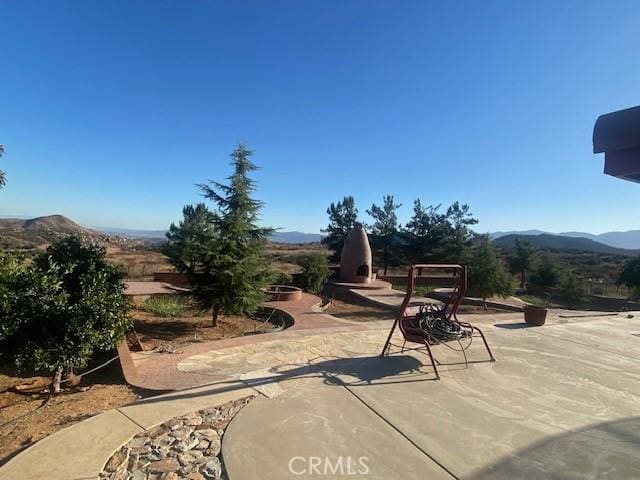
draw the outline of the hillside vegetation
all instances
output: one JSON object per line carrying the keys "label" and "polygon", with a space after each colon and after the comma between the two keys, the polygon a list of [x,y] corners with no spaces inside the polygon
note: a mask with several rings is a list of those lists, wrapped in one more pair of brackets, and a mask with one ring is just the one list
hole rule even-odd
{"label": "hillside vegetation", "polygon": [[587,238],[577,237],[572,237],[547,234],[531,235],[509,234],[493,240],[494,245],[501,247],[512,248],[516,239],[526,239],[534,246],[538,248],[564,250],[570,250],[586,252],[604,253],[628,256],[640,254],[640,250],[632,250],[614,247]]}

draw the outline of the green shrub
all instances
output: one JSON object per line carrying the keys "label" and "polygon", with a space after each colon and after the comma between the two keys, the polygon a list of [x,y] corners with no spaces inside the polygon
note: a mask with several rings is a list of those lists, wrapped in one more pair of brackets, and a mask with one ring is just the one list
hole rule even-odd
{"label": "green shrub", "polygon": [[505,269],[501,260],[497,255],[494,247],[486,237],[481,237],[476,243],[470,265],[468,277],[469,285],[471,292],[481,298],[486,309],[486,299],[495,296],[500,296],[504,298],[513,293],[513,281]]}
{"label": "green shrub", "polygon": [[151,296],[144,301],[138,308],[143,311],[162,317],[181,317],[186,316],[189,310],[189,303],[185,298],[177,296]]}
{"label": "green shrub", "polygon": [[292,282],[292,275],[288,273],[284,272],[277,272],[275,278],[274,283],[278,285],[290,285]]}
{"label": "green shrub", "polygon": [[90,245],[78,237],[70,237],[50,245],[46,252],[39,255],[28,265],[7,257],[0,259],[0,351],[5,360],[12,362],[20,370],[45,370],[53,373],[53,390],[58,393],[63,371],[84,367],[94,352],[113,348],[123,338],[130,325],[128,314],[129,302],[123,294],[124,287],[122,270],[106,261],[105,249]]}
{"label": "green shrub", "polygon": [[330,271],[327,256],[319,252],[316,252],[301,256],[298,258],[296,263],[302,268],[302,272],[300,276],[300,281],[303,288],[314,293],[320,293],[323,289],[330,274]]}
{"label": "green shrub", "polygon": [[627,260],[616,281],[617,286],[625,285],[632,293],[631,298],[640,298],[640,256]]}
{"label": "green shrub", "polygon": [[553,287],[559,283],[561,276],[561,272],[557,265],[557,261],[555,261],[547,254],[542,254],[530,277],[531,283],[542,286]]}
{"label": "green shrub", "polygon": [[568,272],[560,283],[558,289],[558,297],[565,302],[573,306],[580,306],[584,304],[586,299],[586,294],[578,276],[572,272]]}

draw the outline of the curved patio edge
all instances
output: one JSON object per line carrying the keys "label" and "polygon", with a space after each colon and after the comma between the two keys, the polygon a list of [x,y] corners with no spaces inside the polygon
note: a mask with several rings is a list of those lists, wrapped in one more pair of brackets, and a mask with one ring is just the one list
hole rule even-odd
{"label": "curved patio edge", "polygon": [[293,319],[293,325],[285,330],[255,335],[251,335],[200,343],[184,347],[176,354],[147,354],[143,357],[132,353],[125,341],[117,345],[117,349],[123,374],[127,383],[138,388],[160,392],[176,391],[210,384],[228,378],[224,376],[215,376],[183,371],[176,368],[177,364],[186,358],[213,350],[218,350],[238,346],[343,330],[366,329],[365,325],[340,319],[325,313],[317,308],[322,302],[320,298],[303,292],[302,299],[294,301],[265,302],[265,306],[279,310]]}

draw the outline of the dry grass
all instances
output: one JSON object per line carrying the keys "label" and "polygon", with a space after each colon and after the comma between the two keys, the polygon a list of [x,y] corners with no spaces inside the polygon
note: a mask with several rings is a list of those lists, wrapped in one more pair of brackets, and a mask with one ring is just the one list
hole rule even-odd
{"label": "dry grass", "polygon": [[[90,375],[83,379],[80,387],[71,388],[62,394],[52,397],[43,391],[51,380],[47,377],[35,376],[17,376],[5,369],[0,375],[0,464],[16,453],[48,435],[101,412],[128,404],[148,393],[143,391],[135,391],[124,383],[118,362],[114,362],[105,368]],[[19,393],[10,389],[14,386],[28,384],[32,387]]]}
{"label": "dry grass", "polygon": [[121,248],[117,246],[107,246],[107,259],[116,264],[123,266],[127,273],[127,278],[139,280],[152,280],[154,272],[169,271],[174,270],[162,253],[152,250],[130,250]]}

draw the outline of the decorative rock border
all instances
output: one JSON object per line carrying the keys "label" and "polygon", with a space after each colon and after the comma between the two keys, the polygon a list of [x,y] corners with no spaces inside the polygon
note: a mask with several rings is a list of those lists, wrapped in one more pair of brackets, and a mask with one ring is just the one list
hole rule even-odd
{"label": "decorative rock border", "polygon": [[129,442],[114,453],[106,463],[100,475],[100,480],[175,480],[179,479],[200,480],[220,480],[226,478],[220,454],[222,435],[232,419],[254,396],[250,396],[215,407],[211,407],[175,418],[133,437]]}

